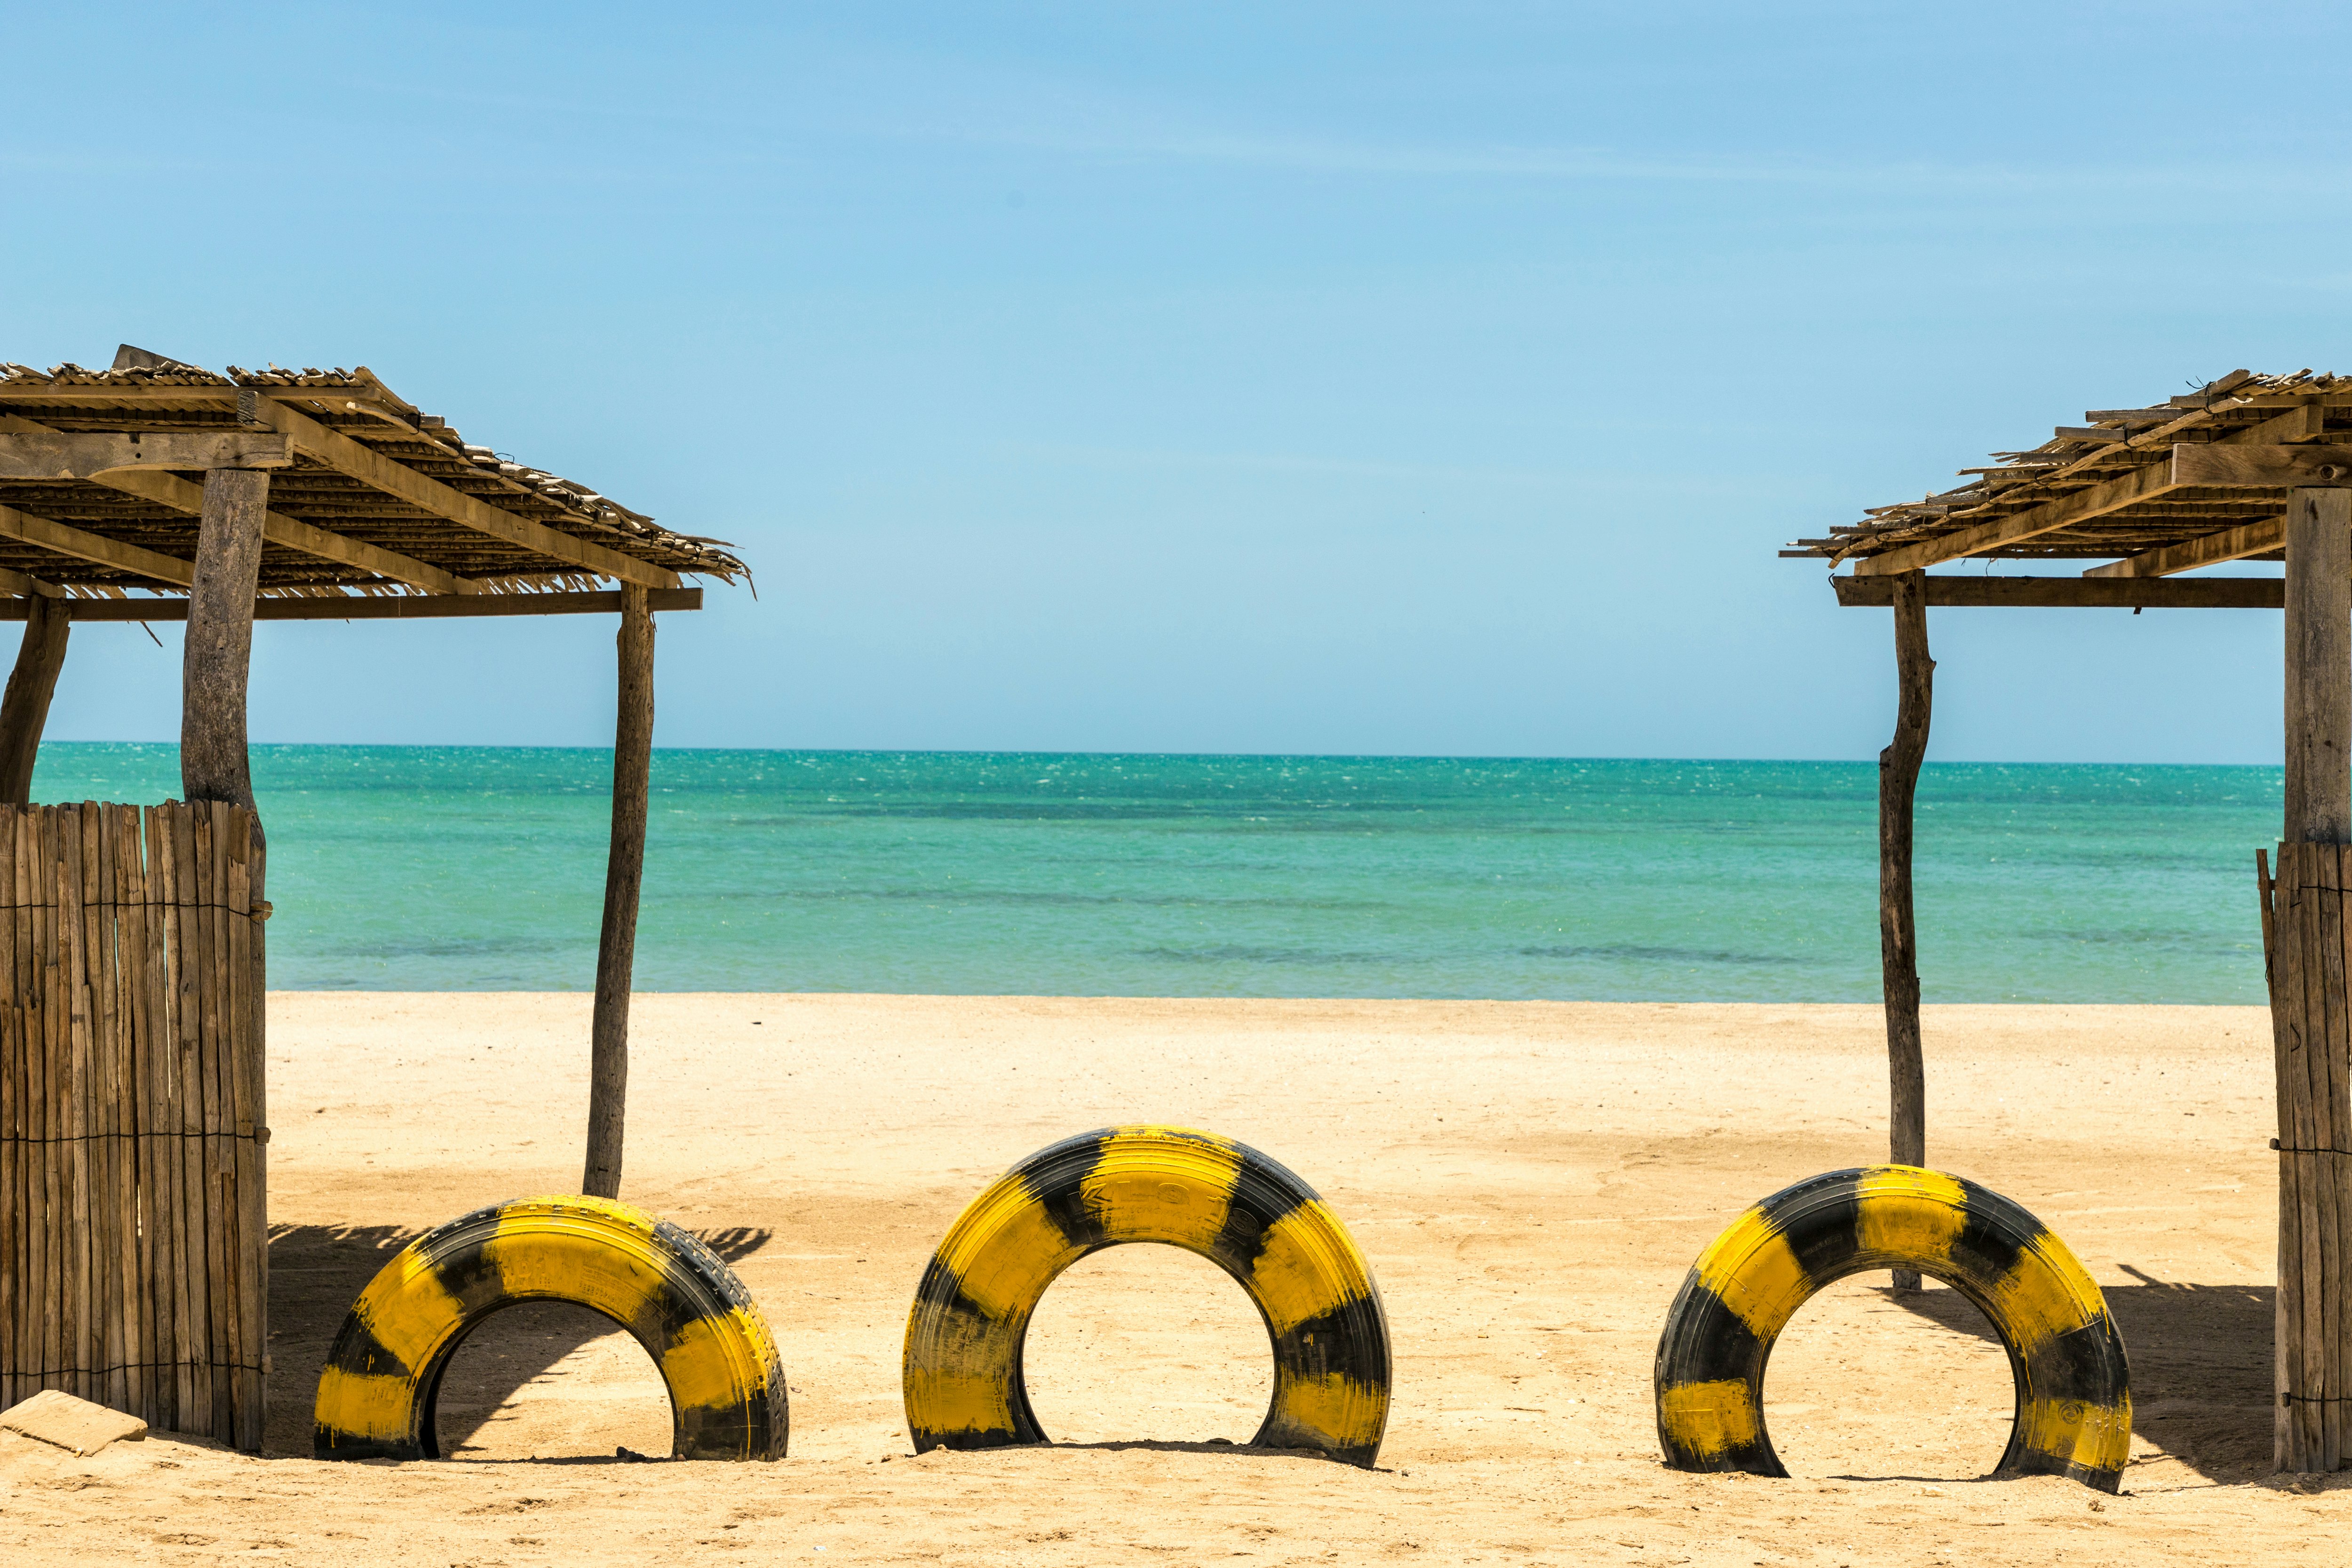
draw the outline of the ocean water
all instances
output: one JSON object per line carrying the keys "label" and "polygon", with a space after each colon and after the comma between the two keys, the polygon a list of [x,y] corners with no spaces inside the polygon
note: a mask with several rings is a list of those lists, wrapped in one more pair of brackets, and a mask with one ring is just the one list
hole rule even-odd
{"label": "ocean water", "polygon": [[[1643,761],[657,751],[635,980],[639,989],[1188,995],[1866,1001],[1877,996],[1875,771],[1871,763]],[[2263,999],[2252,856],[2277,837],[2282,775],[2276,768],[1929,764],[1919,789],[1916,876],[1924,989],[1928,1001],[2253,1003]],[[257,747],[256,785],[271,847],[271,983],[293,988],[591,989],[608,826],[610,754],[589,749]],[[40,751],[36,798],[156,801],[178,793],[172,746],[56,743]]]}

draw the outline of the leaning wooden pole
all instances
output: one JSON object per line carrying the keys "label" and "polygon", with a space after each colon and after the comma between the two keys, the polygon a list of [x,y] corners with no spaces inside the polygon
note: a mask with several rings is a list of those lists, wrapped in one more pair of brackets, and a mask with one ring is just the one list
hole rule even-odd
{"label": "leaning wooden pole", "polygon": [[582,1191],[591,1196],[617,1198],[622,1177],[628,1054],[628,1024],[635,934],[648,810],[650,753],[655,711],[653,670],[655,630],[646,588],[625,584],[618,644],[618,689],[611,834],[592,1027],[591,1082],[586,1153]]}
{"label": "leaning wooden pole", "polygon": [[[1919,1165],[1925,1163],[1925,1099],[1916,938],[1912,880],[1915,793],[1929,735],[1933,669],[1927,633],[1925,573],[1914,571],[1894,579],[1893,604],[1899,706],[1894,738],[1879,758],[1880,915],[1884,998],[1890,1073],[1890,1159],[1896,1163]],[[1920,1289],[1918,1273],[1895,1270],[1892,1280],[1896,1290]]]}
{"label": "leaning wooden pole", "polygon": [[2352,1316],[2343,1293],[2352,1278],[2352,1016],[2348,1016],[2343,897],[2352,841],[2352,489],[2292,490],[2285,516],[2284,823],[2272,908],[2272,991],[2279,1128],[2279,1237],[2275,1328],[2274,1456],[2280,1470],[2307,1472],[2340,1469],[2352,1445]]}
{"label": "leaning wooden pole", "polygon": [[212,1324],[214,1434],[256,1452],[263,1441],[268,1366],[264,1009],[266,961],[257,916],[266,916],[264,836],[252,789],[247,752],[247,695],[255,604],[269,478],[258,470],[216,469],[206,472],[184,643],[181,763],[184,798],[193,806],[218,801],[244,808],[244,833],[215,815],[205,865],[194,867],[199,943],[182,946],[183,963],[203,962],[220,1012],[199,1022],[217,1051],[218,1075],[205,1093],[205,1115],[197,1162],[201,1192],[188,1210],[219,1273],[207,1286]]}
{"label": "leaning wooden pole", "polygon": [[65,657],[70,624],[63,601],[37,595],[27,601],[25,632],[15,666],[0,700],[0,805],[27,805],[37,751],[54,689]]}

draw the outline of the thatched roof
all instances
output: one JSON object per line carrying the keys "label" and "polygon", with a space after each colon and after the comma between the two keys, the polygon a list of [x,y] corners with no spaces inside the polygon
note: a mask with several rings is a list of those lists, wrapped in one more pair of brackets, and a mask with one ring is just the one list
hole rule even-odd
{"label": "thatched roof", "polygon": [[1857,563],[1857,572],[1874,576],[1966,558],[2112,559],[2085,575],[2157,577],[2230,560],[2278,560],[2282,514],[2292,485],[2344,481],[2340,443],[2352,443],[2352,378],[2304,371],[2277,376],[2240,370],[2191,392],[2147,406],[2088,411],[2081,426],[2059,426],[2052,438],[2028,450],[1995,452],[1987,467],[1959,469],[1969,482],[1916,500],[1868,509],[1861,521],[1790,543],[1780,554]]}
{"label": "thatched roof", "polygon": [[[592,589],[604,578],[675,589],[683,574],[732,581],[749,573],[723,541],[673,531],[586,485],[518,462],[399,397],[367,370],[205,370],[125,346],[107,371],[64,363],[45,371],[0,361],[0,444],[11,456],[0,476],[0,567],[81,594],[184,590],[195,547],[202,473],[223,451],[257,453],[250,465],[269,468],[268,520],[260,580],[263,594],[525,593]],[[136,467],[97,468],[115,453],[140,453]]]}

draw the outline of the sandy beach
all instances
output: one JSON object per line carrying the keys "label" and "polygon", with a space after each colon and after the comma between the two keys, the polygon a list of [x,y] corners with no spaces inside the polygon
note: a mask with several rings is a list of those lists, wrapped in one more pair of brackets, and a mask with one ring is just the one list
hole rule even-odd
{"label": "sandy beach", "polygon": [[[705,995],[637,997],[625,1199],[701,1233],[735,1263],[779,1339],[792,1392],[791,1457],[774,1465],[629,1463],[614,1451],[667,1452],[662,1387],[635,1342],[553,1308],[507,1313],[461,1352],[444,1396],[445,1463],[321,1465],[307,1458],[317,1369],[352,1297],[407,1238],[481,1203],[577,1187],[588,1010],[584,995],[304,994],[272,998],[270,1052],[273,1375],[268,1454],[253,1458],[161,1434],[88,1458],[0,1433],[0,1553],[12,1563],[660,1563],[740,1554],[842,1563],[1927,1563],[2337,1561],[2352,1542],[2352,1486],[2269,1476],[2273,1208],[2269,1020],[2262,1009],[1966,1006],[1927,1010],[1931,1160],[2023,1202],[2070,1242],[2105,1289],[2132,1354],[2137,1430],[2122,1498],[2056,1480],[1981,1481],[2008,1433],[2009,1372],[1973,1310],[1946,1289],[1904,1303],[1857,1278],[1809,1304],[1775,1354],[1767,1413],[1792,1480],[1679,1475],[1661,1467],[1653,1430],[1650,1365],[1663,1311],[1696,1252],[1746,1204],[1807,1174],[1884,1157],[1884,1045],[1874,1007]],[[1380,1278],[1394,1339],[1395,1397],[1377,1470],[1245,1451],[1269,1384],[1263,1331],[1237,1286],[1173,1248],[1121,1248],[1082,1263],[1048,1295],[1029,1343],[1033,1394],[1054,1447],[913,1458],[900,1416],[898,1356],[907,1305],[930,1249],[965,1202],[1001,1168],[1064,1133],[1139,1120],[1202,1126],[1259,1146],[1314,1184],[1349,1226]]]}

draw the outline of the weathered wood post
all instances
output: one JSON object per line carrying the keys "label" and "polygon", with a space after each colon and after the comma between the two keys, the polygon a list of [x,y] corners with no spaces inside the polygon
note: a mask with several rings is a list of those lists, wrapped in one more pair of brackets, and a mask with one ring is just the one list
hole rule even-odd
{"label": "weathered wood post", "polygon": [[[214,469],[206,473],[184,652],[184,701],[180,759],[184,799],[226,801],[255,812],[247,746],[247,697],[255,597],[262,547],[269,475],[255,469]],[[257,853],[262,836],[257,812],[252,834]]]}
{"label": "weathered wood post", "polygon": [[2343,1296],[2352,1256],[2352,1176],[2346,1155],[2352,1147],[2352,1035],[2348,1035],[2343,902],[2347,843],[2352,843],[2352,489],[2298,489],[2290,492],[2284,522],[2284,821],[2273,907],[2273,1007],[2279,1124],[2279,1256],[2275,1319],[2274,1456],[2281,1471],[2333,1471],[2345,1459],[2352,1324]]}
{"label": "weathered wood post", "polygon": [[[1893,1163],[1917,1165],[1925,1163],[1924,1069],[1920,1025],[1920,994],[1912,877],[1915,791],[1929,734],[1934,667],[1927,635],[1925,572],[1912,571],[1894,577],[1893,608],[1898,684],[1898,710],[1894,738],[1879,758],[1880,915],[1884,998],[1890,1073],[1890,1158]],[[1914,1271],[1895,1270],[1892,1281],[1897,1290],[1920,1289],[1922,1278]]]}
{"label": "weathered wood post", "polygon": [[[247,696],[254,611],[268,485],[266,470],[215,469],[206,471],[184,653],[184,700],[180,753],[184,800],[226,802],[245,808],[250,826],[247,890],[250,906],[263,906],[266,861],[263,830],[251,787],[247,742]],[[259,1450],[266,1406],[268,1326],[265,1037],[266,958],[260,921],[253,920],[246,939],[249,1014],[231,1047],[241,1058],[244,1105],[256,1126],[234,1118],[222,1126],[234,1138],[205,1138],[207,1181],[223,1206],[214,1224],[226,1231],[233,1215],[243,1279],[242,1307],[255,1318],[234,1325],[241,1369],[233,1403],[234,1441],[242,1448]]]}
{"label": "weathered wood post", "polygon": [[617,636],[618,687],[611,833],[592,1026],[591,1081],[586,1153],[582,1191],[590,1196],[618,1197],[623,1168],[625,1096],[628,1064],[628,1026],[635,942],[648,813],[650,752],[655,709],[653,673],[655,627],[646,587],[624,583],[622,623]]}
{"label": "weathered wood post", "polygon": [[24,638],[0,704],[0,804],[27,805],[37,750],[56,683],[65,657],[70,624],[67,606],[63,600],[36,594],[27,599]]}

